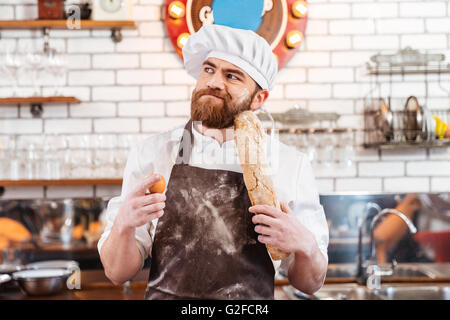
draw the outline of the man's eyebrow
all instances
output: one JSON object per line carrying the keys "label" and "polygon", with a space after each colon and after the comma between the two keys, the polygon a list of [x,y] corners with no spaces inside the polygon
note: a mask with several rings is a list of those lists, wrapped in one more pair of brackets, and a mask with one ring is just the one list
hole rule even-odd
{"label": "man's eyebrow", "polygon": [[[227,73],[233,73],[242,77],[243,78],[245,78],[245,74],[239,70],[237,69],[232,68],[229,68],[222,70]],[[212,62],[208,60],[207,60],[202,64],[204,65],[208,65],[214,68],[217,68],[217,66]]]}
{"label": "man's eyebrow", "polygon": [[208,65],[214,68],[216,68],[216,65],[213,63],[207,60],[207,61],[204,62],[203,65]]}
{"label": "man's eyebrow", "polygon": [[229,69],[224,69],[224,72],[229,73],[233,73],[238,75],[242,77],[243,78],[245,78],[245,74],[239,70],[238,69],[234,69],[228,68]]}

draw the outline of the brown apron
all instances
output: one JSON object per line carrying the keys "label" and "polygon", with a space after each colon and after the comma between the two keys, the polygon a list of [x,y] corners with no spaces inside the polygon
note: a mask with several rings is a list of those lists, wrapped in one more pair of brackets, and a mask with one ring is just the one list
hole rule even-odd
{"label": "brown apron", "polygon": [[[191,144],[185,150],[189,153],[183,157],[183,138],[182,137],[176,163],[173,167],[167,187],[165,213],[158,221],[152,248],[151,264],[148,284],[145,299],[274,299],[274,266],[265,246],[257,241],[257,236],[251,219],[253,214],[248,211],[251,204],[243,179],[242,173],[223,170],[211,170],[190,166],[179,161],[181,157],[190,160]],[[184,128],[189,132],[193,142],[192,125],[191,119]]]}

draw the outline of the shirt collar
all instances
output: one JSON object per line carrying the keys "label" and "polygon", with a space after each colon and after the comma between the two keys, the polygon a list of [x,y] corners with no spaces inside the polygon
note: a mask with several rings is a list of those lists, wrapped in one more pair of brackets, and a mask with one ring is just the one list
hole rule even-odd
{"label": "shirt collar", "polygon": [[217,147],[226,149],[235,147],[235,143],[234,139],[230,139],[222,143],[222,146],[220,146],[219,142],[215,139],[211,137],[203,135],[195,128],[193,122],[192,125],[192,130],[193,134],[194,146],[200,151],[202,151],[205,146],[210,144],[213,143],[217,144]]}

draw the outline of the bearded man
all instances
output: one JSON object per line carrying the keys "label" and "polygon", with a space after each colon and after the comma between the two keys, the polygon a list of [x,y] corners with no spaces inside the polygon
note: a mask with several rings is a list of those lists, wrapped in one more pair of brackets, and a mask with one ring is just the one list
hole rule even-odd
{"label": "bearded man", "polygon": [[[107,210],[107,225],[97,247],[107,276],[114,284],[120,284],[134,277],[143,266],[146,258],[151,256],[149,277],[145,299],[274,299],[274,273],[279,269],[287,274],[292,285],[303,292],[312,294],[323,285],[327,267],[328,228],[310,164],[306,156],[295,149],[280,143],[276,151],[268,155],[269,160],[275,156],[279,158],[278,165],[272,169],[277,196],[280,200],[282,211],[265,205],[251,205],[239,162],[233,135],[233,117],[244,110],[258,110],[267,99],[274,85],[278,67],[277,62],[267,41],[252,31],[217,25],[207,25],[189,38],[183,50],[184,64],[188,73],[197,79],[191,102],[191,118],[185,126],[151,136],[131,151],[124,172],[122,194],[110,200]],[[273,261],[264,244],[272,244],[281,250],[290,253],[289,257],[281,261]],[[148,189],[159,180],[159,175],[148,175],[153,172],[161,175],[169,181],[163,193],[147,193]]]}

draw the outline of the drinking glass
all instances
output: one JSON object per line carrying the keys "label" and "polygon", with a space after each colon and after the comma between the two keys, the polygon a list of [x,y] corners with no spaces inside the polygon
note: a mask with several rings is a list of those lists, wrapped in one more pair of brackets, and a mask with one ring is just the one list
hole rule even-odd
{"label": "drinking glass", "polygon": [[4,136],[0,138],[0,180],[5,180],[10,179],[10,161],[14,144],[14,138],[9,136]]}
{"label": "drinking glass", "polygon": [[115,177],[115,151],[117,148],[117,135],[98,135],[95,140],[95,146],[93,161],[93,174],[97,177],[106,178],[110,178]]}
{"label": "drinking glass", "polygon": [[93,160],[92,157],[92,150],[91,146],[92,144],[91,139],[89,135],[83,135],[79,136],[72,136],[71,139],[70,151],[68,155],[68,160],[70,164],[70,168],[71,178],[90,178],[92,175]]}
{"label": "drinking glass", "polygon": [[42,53],[38,51],[29,51],[26,55],[26,60],[27,66],[31,72],[32,77],[33,93],[34,96],[39,96],[40,94],[40,81],[41,77],[39,77],[40,72],[45,68],[45,66],[44,62],[45,62],[43,53]]}
{"label": "drinking glass", "polygon": [[19,96],[19,89],[18,85],[19,81],[19,70],[23,67],[24,61],[23,54],[18,51],[19,50],[14,51],[8,48],[2,68],[4,72],[8,77],[11,81],[13,86],[12,96]]}
{"label": "drinking glass", "polygon": [[355,153],[353,131],[349,129],[339,134],[339,138],[337,160],[340,166],[350,167],[354,164]]}
{"label": "drinking glass", "polygon": [[10,155],[9,168],[10,170],[9,175],[11,180],[19,180],[23,178],[24,169],[23,156],[24,152],[23,147],[23,141],[20,137],[16,136],[14,139],[14,142],[10,149]]}
{"label": "drinking glass", "polygon": [[332,166],[334,161],[334,152],[336,140],[334,134],[333,129],[329,129],[319,134],[319,140],[318,159],[320,163],[324,166],[328,168]]}
{"label": "drinking glass", "polygon": [[115,151],[115,157],[114,155],[115,165],[115,177],[123,177],[123,171],[125,167],[127,160],[129,151],[131,147],[137,143],[136,138],[132,135],[117,135],[117,147]]}
{"label": "drinking glass", "polygon": [[37,179],[41,178],[40,173],[40,147],[39,143],[37,139],[33,137],[22,137],[21,141],[22,153],[21,161],[23,164],[24,170],[23,174],[25,179],[30,180]]}
{"label": "drinking glass", "polygon": [[72,240],[72,232],[74,225],[74,203],[72,199],[64,199],[63,201],[45,200],[41,200],[39,204],[39,213],[43,223],[43,227],[41,231],[41,238],[44,243],[55,243],[59,242],[68,243]]}
{"label": "drinking glass", "polygon": [[310,162],[314,165],[317,161],[317,150],[319,145],[319,141],[317,135],[317,134],[314,129],[309,129],[307,135],[307,139],[308,143],[306,151]]}
{"label": "drinking glass", "polygon": [[61,147],[64,147],[64,137],[56,135],[45,135],[44,139],[42,151],[42,160],[41,175],[43,179],[47,179],[56,180],[61,178],[62,174],[62,160],[60,157],[60,152]]}
{"label": "drinking glass", "polygon": [[296,145],[298,150],[303,153],[307,154],[308,142],[308,140],[307,135],[305,130],[301,130],[297,135]]}
{"label": "drinking glass", "polygon": [[62,94],[62,85],[63,87],[66,71],[66,62],[62,56],[62,55],[58,53],[55,49],[50,49],[47,56],[47,69],[52,76],[53,88],[53,94],[57,96]]}

